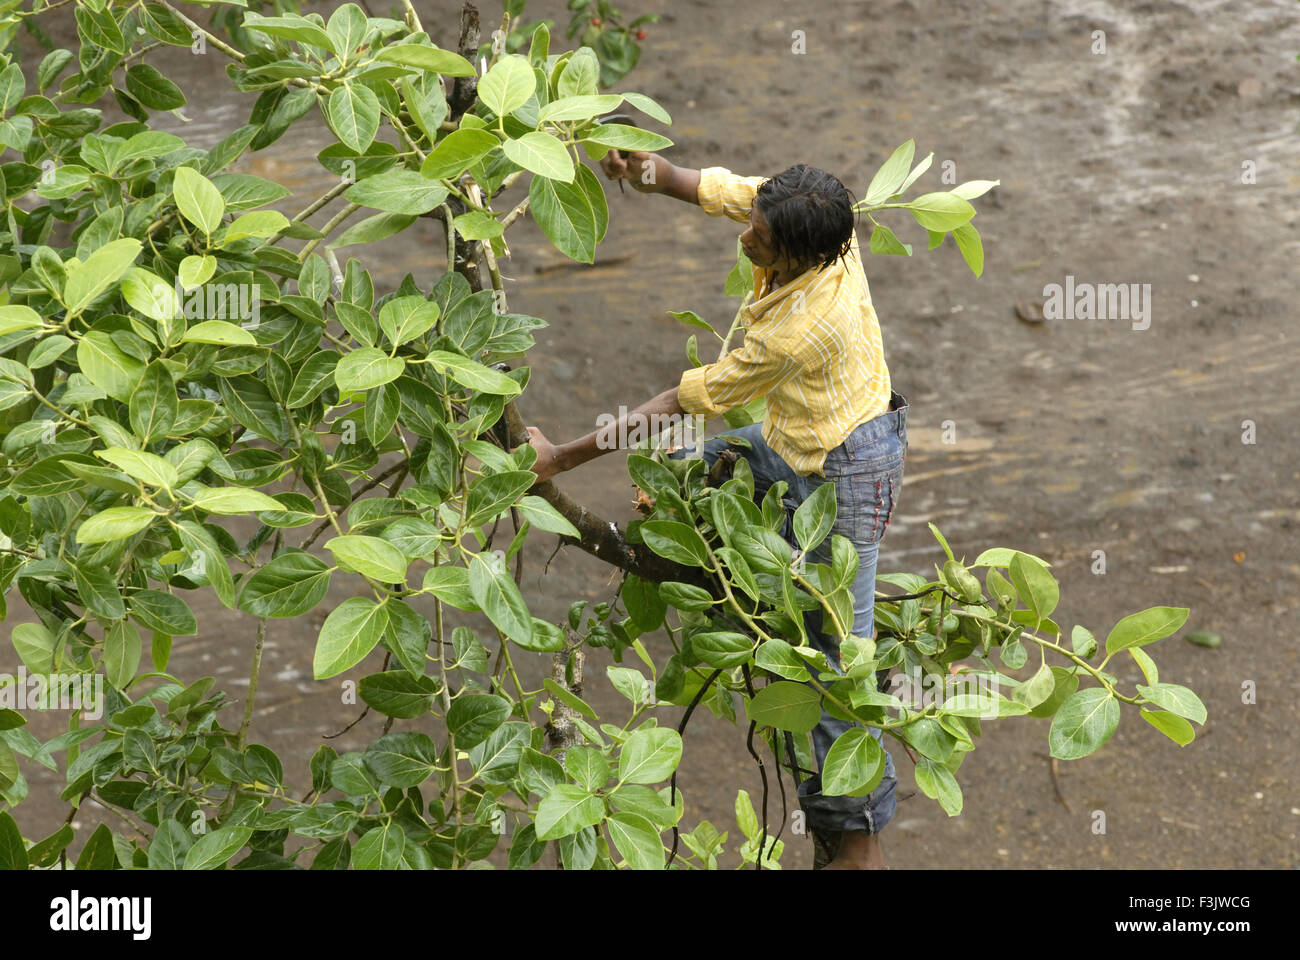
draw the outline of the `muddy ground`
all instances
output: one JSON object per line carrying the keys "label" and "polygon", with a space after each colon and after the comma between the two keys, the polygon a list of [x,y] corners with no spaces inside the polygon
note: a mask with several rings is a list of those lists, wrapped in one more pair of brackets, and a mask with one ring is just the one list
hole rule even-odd
{"label": "muddy ground", "polygon": [[[899,216],[886,221],[919,249],[912,259],[872,256],[865,261],[895,387],[909,398],[911,446],[899,509],[883,547],[879,569],[926,572],[941,554],[925,525],[938,523],[959,554],[1005,544],[1050,560],[1063,588],[1057,621],[1103,634],[1122,616],[1157,603],[1191,607],[1187,629],[1220,632],[1223,647],[1210,651],[1174,637],[1153,648],[1164,680],[1195,687],[1211,714],[1193,745],[1179,749],[1127,709],[1117,735],[1093,757],[1060,766],[1058,799],[1047,762],[1047,720],[991,724],[961,772],[966,812],[955,821],[915,789],[910,760],[896,750],[903,799],[882,840],[892,867],[1271,868],[1300,866],[1295,679],[1300,581],[1297,435],[1299,338],[1294,325],[1300,213],[1300,5],[1284,0],[1104,3],[1067,0],[670,3],[625,86],[651,94],[673,113],[674,163],[770,175],[797,161],[828,168],[860,195],[878,164],[910,136],[936,163],[919,186],[938,190],[945,161],[960,179],[1000,179],[1003,185],[977,203],[988,266],[973,278],[950,243],[926,254],[923,232]],[[524,415],[557,441],[591,430],[598,414],[637,404],[677,381],[687,333],[665,311],[692,308],[724,329],[735,306],[720,293],[740,226],[664,198],[626,194],[607,184],[612,222],[594,268],[566,265],[530,222],[512,232],[511,308],[551,320],[538,339]],[[343,589],[302,622],[272,622],[253,737],[276,748],[301,780],[315,746],[355,718],[333,682],[313,683],[310,666],[315,630]],[[736,835],[732,807],[737,788],[760,789],[741,729],[703,713],[691,724],[681,776],[690,822],[705,818]],[[1151,284],[1151,326],[1137,331],[1127,319],[1019,321],[1012,308],[1070,275],[1078,282]],[[214,674],[238,696],[252,646],[253,622],[214,605],[199,611],[205,636],[177,641],[172,665],[184,677]],[[189,125],[168,118],[161,124],[204,146],[244,120],[252,100],[205,80],[221,63],[176,52],[155,62],[192,95]],[[538,615],[558,620],[572,598],[610,595],[609,568],[571,549],[542,570],[545,548],[530,554],[524,585]],[[308,123],[240,168],[293,186],[292,212],[334,182],[313,161],[324,135]],[[619,457],[605,457],[562,479],[563,488],[612,520],[629,518],[631,492]],[[442,240],[437,225],[421,223],[417,234],[367,258],[379,286],[434,273]],[[63,818],[55,777],[25,765],[34,795],[18,812],[28,836],[43,836]],[[457,4],[417,4],[435,41],[452,47]],[[595,654],[587,694],[602,711],[620,711]],[[383,724],[373,716],[333,743],[339,750],[363,748]],[[786,831],[788,868],[811,864],[810,844]],[[529,14],[565,17],[561,3],[534,3]],[[806,54],[791,52],[794,30],[805,31]],[[1105,551],[1106,574],[1092,572],[1096,550]],[[1255,443],[1242,443],[1245,420],[1254,422]],[[1243,703],[1243,684],[1257,688],[1257,702]]]}

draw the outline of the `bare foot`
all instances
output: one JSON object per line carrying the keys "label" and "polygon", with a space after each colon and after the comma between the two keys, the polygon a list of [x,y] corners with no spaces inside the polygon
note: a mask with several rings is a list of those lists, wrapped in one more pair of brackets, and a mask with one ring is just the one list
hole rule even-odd
{"label": "bare foot", "polygon": [[839,850],[834,858],[825,868],[829,870],[880,870],[887,869],[878,835],[859,832],[844,832]]}

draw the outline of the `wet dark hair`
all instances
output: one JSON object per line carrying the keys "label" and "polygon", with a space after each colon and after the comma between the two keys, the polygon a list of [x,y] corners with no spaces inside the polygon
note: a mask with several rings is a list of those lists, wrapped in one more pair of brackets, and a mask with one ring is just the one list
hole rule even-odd
{"label": "wet dark hair", "polygon": [[797,164],[763,182],[758,188],[755,201],[769,228],[773,244],[779,254],[795,264],[817,264],[820,271],[848,253],[856,221],[853,197],[840,180],[823,170],[804,164]]}

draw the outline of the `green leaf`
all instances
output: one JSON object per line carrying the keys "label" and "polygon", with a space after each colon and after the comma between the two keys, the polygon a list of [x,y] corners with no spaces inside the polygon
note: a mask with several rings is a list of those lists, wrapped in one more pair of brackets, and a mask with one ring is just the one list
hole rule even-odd
{"label": "green leaf", "polygon": [[982,274],[984,263],[984,254],[981,239],[977,230],[969,222],[952,230],[954,240],[963,258],[975,276],[979,278]]}
{"label": "green leaf", "polygon": [[359,535],[346,535],[333,538],[323,546],[334,554],[335,559],[362,574],[385,583],[404,583],[408,561],[404,554],[396,547],[379,537]]}
{"label": "green leaf", "polygon": [[790,644],[778,638],[773,638],[761,644],[755,655],[755,665],[784,679],[803,683],[809,679],[809,672],[801,659]]}
{"label": "green leaf", "polygon": [[504,117],[525,104],[536,90],[536,77],[527,59],[519,55],[510,55],[502,58],[478,81],[477,90],[479,100],[500,117]]}
{"label": "green leaf", "polygon": [[519,383],[503,374],[475,361],[449,351],[435,350],[428,355],[428,359],[437,371],[445,374],[458,383],[479,392],[508,397],[518,396],[522,391]]}
{"label": "green leaf", "polygon": [[[0,870],[28,870],[28,859],[26,847],[16,823],[10,813],[4,812],[0,814]],[[7,788],[9,784],[4,784],[0,780],[0,784]]]}
{"label": "green leaf", "polygon": [[531,616],[518,587],[497,558],[490,554],[476,553],[471,558],[468,577],[470,591],[475,602],[504,635],[522,646],[528,647],[533,641],[533,626]]}
{"label": "green leaf", "polygon": [[176,170],[173,191],[173,197],[182,216],[209,236],[213,234],[219,226],[225,210],[225,201],[217,187],[199,172],[189,167],[180,167]]}
{"label": "green leaf", "polygon": [[654,100],[648,96],[637,92],[623,92],[622,97],[629,103],[653,118],[665,124],[671,125],[672,121],[668,112]]}
{"label": "green leaf", "polygon": [[630,868],[636,870],[663,870],[666,862],[665,850],[658,829],[648,820],[637,814],[620,812],[607,819],[606,826],[614,846]]}
{"label": "green leaf", "polygon": [[506,141],[503,145],[503,151],[511,161],[540,176],[567,183],[573,182],[575,171],[572,159],[562,142],[552,135],[537,130],[523,134],[520,138]]}
{"label": "green leaf", "polygon": [[126,615],[126,609],[121,597],[116,581],[106,568],[79,564],[73,567],[74,576],[79,594],[83,603],[91,613],[109,620],[119,620]]}
{"label": "green leaf", "polygon": [[175,288],[161,280],[157,275],[145,269],[132,267],[125,274],[121,282],[121,292],[131,307],[149,318],[161,323],[168,324],[183,314],[176,297]]}
{"label": "green leaf", "polygon": [[1193,741],[1195,737],[1195,730],[1186,719],[1171,712],[1157,711],[1143,707],[1139,710],[1142,718],[1162,733],[1180,746],[1185,746]]}
{"label": "green leaf", "polygon": [[823,482],[795,511],[793,522],[794,534],[806,554],[811,551],[823,541],[834,525],[836,517],[836,484],[832,482]]}
{"label": "green leaf", "polygon": [[862,205],[874,205],[883,202],[897,193],[905,180],[911,167],[915,149],[914,140],[910,139],[897,148],[875,174],[870,182],[866,194],[861,201]]}
{"label": "green leaf", "polygon": [[950,818],[960,815],[963,805],[963,797],[959,786],[952,772],[943,764],[924,757],[919,760],[915,769],[916,782],[921,791],[933,799],[937,799]]}
{"label": "green leaf", "polygon": [[77,530],[76,539],[79,544],[108,542],[132,536],[147,527],[156,516],[151,510],[139,507],[113,507],[102,511],[83,522]]}
{"label": "green leaf", "polygon": [[594,721],[599,719],[598,714],[583,700],[576,695],[562,687],[552,678],[548,677],[543,680],[544,688],[557,698],[584,716]]}
{"label": "green leaf", "polygon": [[375,57],[379,61],[396,63],[434,72],[446,77],[474,77],[477,71],[467,60],[454,52],[424,45],[402,44],[382,49]]}
{"label": "green leaf", "polygon": [[233,323],[217,320],[201,321],[188,329],[182,337],[182,342],[204,343],[217,345],[256,346],[258,342],[250,332]]}
{"label": "green leaf", "polygon": [[132,431],[147,444],[166,437],[174,424],[178,409],[179,399],[168,368],[161,362],[156,361],[147,366],[131,397],[129,404],[129,415]]}
{"label": "green leaf", "polygon": [[522,498],[517,505],[522,515],[533,527],[547,532],[577,538],[581,535],[576,527],[569,521],[551,504],[539,497],[530,495]]}
{"label": "green leaf", "polygon": [[1076,655],[1084,659],[1089,659],[1096,653],[1097,645],[1094,635],[1086,628],[1081,625],[1075,625],[1071,632],[1071,648]]}
{"label": "green leaf", "polygon": [[34,674],[47,674],[52,673],[54,649],[56,645],[56,637],[41,624],[25,623],[14,627],[11,634],[11,640],[15,650],[23,664]]}
{"label": "green leaf", "polygon": [[817,725],[821,712],[821,700],[819,692],[804,684],[788,682],[777,682],[760,689],[745,707],[748,719],[762,726],[768,726],[797,733],[807,733]]}
{"label": "green leaf", "polygon": [[118,865],[114,845],[114,836],[106,824],[100,824],[87,841],[75,864],[76,870],[114,870]]}
{"label": "green leaf", "polygon": [[682,564],[705,567],[709,567],[708,549],[700,535],[694,527],[681,522],[658,520],[644,522],[639,529],[645,544],[658,555]]}
{"label": "green leaf", "polygon": [[672,140],[654,132],[637,127],[613,123],[597,124],[587,132],[584,141],[594,143],[614,149],[633,151],[657,151],[673,145]]}
{"label": "green leaf", "polygon": [[418,215],[432,210],[444,201],[448,193],[446,187],[423,176],[419,172],[402,168],[396,168],[360,180],[346,191],[345,196],[351,202],[393,213]]}
{"label": "green leaf", "polygon": [[136,628],[124,620],[118,620],[105,634],[103,664],[108,681],[115,689],[124,690],[138,672],[142,651],[142,643],[140,635]]}
{"label": "green leaf", "polygon": [[399,233],[416,221],[416,215],[381,213],[354,224],[329,245],[336,248],[356,244],[365,244],[382,240]]}
{"label": "green leaf", "polygon": [[2,305],[0,309],[0,335],[5,335],[19,330],[37,328],[43,326],[43,319],[32,309],[24,305]]}
{"label": "green leaf", "polygon": [[1106,642],[1106,650],[1108,657],[1121,650],[1145,645],[1171,635],[1179,630],[1186,621],[1190,612],[1188,608],[1178,608],[1163,606],[1156,606],[1125,617],[1118,622],[1108,635]]}
{"label": "green leaf", "polygon": [[175,467],[163,458],[150,453],[111,446],[103,450],[96,451],[96,455],[117,467],[134,479],[154,487],[171,488],[179,484],[179,475]]}
{"label": "green leaf", "polygon": [[539,805],[534,823],[538,840],[551,840],[571,835],[586,827],[597,825],[604,819],[605,809],[602,801],[582,788],[568,783],[556,785]]}
{"label": "green leaf", "polygon": [[16,756],[6,740],[0,737],[0,791],[7,791],[16,784],[21,776]]}
{"label": "green leaf", "polygon": [[326,679],[345,672],[365,658],[380,640],[388,623],[388,615],[385,607],[368,598],[355,597],[345,601],[329,614],[321,628],[316,647],[313,664],[315,680]]}
{"label": "green leaf", "polygon": [[342,142],[357,153],[364,153],[377,135],[380,116],[380,107],[376,95],[369,88],[359,84],[339,86],[332,91],[327,101],[327,113],[331,127]]}
{"label": "green leaf", "polygon": [[632,732],[624,743],[619,757],[618,778],[620,783],[655,783],[668,779],[677,767],[682,755],[682,740],[676,730],[643,726]]}
{"label": "green leaf", "polygon": [[141,242],[133,238],[123,238],[105,244],[89,256],[84,263],[68,270],[62,298],[71,316],[78,314],[97,297],[119,281],[138,256],[142,248]]}
{"label": "green leaf", "polygon": [[597,94],[600,71],[600,63],[594,50],[588,46],[583,46],[575,51],[563,69],[557,83],[557,92],[560,97]]}
{"label": "green leaf", "polygon": [[141,63],[130,66],[126,72],[125,80],[128,93],[149,109],[170,110],[185,106],[187,101],[181,89],[151,65]]}
{"label": "green leaf", "polygon": [[323,49],[331,53],[338,54],[334,47],[333,41],[328,32],[312,20],[295,14],[275,17],[268,17],[252,12],[244,14],[243,27],[249,29],[285,39],[293,40]]}
{"label": "green leaf", "polygon": [[505,471],[480,478],[474,482],[469,491],[466,522],[470,527],[479,526],[499,515],[517,500],[524,492],[535,484],[537,477],[530,471]]}
{"label": "green leaf", "polygon": [[1011,697],[1031,709],[1038,706],[1049,699],[1056,687],[1056,679],[1049,664],[1043,663],[1034,675],[1011,691]]}
{"label": "green leaf", "polygon": [[503,235],[504,230],[500,221],[478,210],[473,210],[453,218],[453,223],[457,232],[463,239],[471,241],[489,239]]}
{"label": "green leaf", "polygon": [[255,617],[264,618],[290,618],[299,616],[316,606],[324,597],[328,589],[331,573],[330,568],[319,559],[303,551],[294,551],[281,554],[257,570],[244,581],[239,600],[239,608]]}
{"label": "green leaf", "polygon": [[326,29],[334,49],[343,63],[354,63],[356,58],[360,56],[358,52],[371,28],[365,12],[355,3],[345,3],[330,15]]}
{"label": "green leaf", "polygon": [[922,195],[907,204],[907,208],[919,224],[928,230],[939,232],[952,231],[969,221],[975,214],[975,209],[969,202],[949,192],[935,192]]}
{"label": "green leaf", "polygon": [[602,788],[610,777],[610,768],[607,760],[598,750],[584,745],[568,748],[564,766],[568,776],[587,791],[594,792]]}
{"label": "green leaf", "polygon": [[184,289],[189,290],[194,288],[205,282],[212,277],[218,265],[216,257],[211,255],[189,255],[182,260],[178,272],[178,277]]}
{"label": "green leaf", "polygon": [[284,511],[284,505],[270,496],[253,489],[231,486],[215,488],[204,488],[193,496],[193,505],[199,509],[219,515],[237,515],[260,511]]}
{"label": "green leaf", "polygon": [[286,402],[288,408],[295,409],[309,404],[326,389],[333,380],[335,367],[341,358],[336,351],[320,351],[313,354],[299,367]]}
{"label": "green leaf", "polygon": [[911,245],[902,243],[889,228],[881,224],[877,224],[871,234],[869,247],[871,253],[877,254],[910,256],[912,252]]}
{"label": "green leaf", "polygon": [[880,783],[885,767],[885,753],[877,741],[864,728],[854,727],[837,737],[826,756],[822,773],[822,793],[826,796],[863,796]]}
{"label": "green leaf", "polygon": [[358,870],[395,870],[400,867],[406,843],[406,836],[402,828],[395,821],[389,821],[369,831],[357,841],[352,854],[352,866]]}
{"label": "green leaf", "polygon": [[420,732],[402,732],[383,736],[372,742],[363,754],[365,767],[387,785],[401,789],[407,789],[418,785],[431,776],[437,764],[437,749],[431,738]]}
{"label": "green leaf", "polygon": [[180,597],[157,590],[143,589],[137,591],[129,597],[129,609],[131,617],[147,628],[170,636],[189,636],[197,633],[197,622],[191,609]]}
{"label": "green leaf", "polygon": [[271,237],[290,226],[290,221],[282,213],[272,210],[259,210],[244,214],[233,221],[226,229],[220,239],[219,246],[224,247],[241,239],[250,237],[261,238]]}
{"label": "green leaf", "polygon": [[754,648],[755,641],[746,635],[728,631],[695,633],[691,638],[692,647],[697,655],[709,666],[717,668],[727,668],[740,665],[748,661]]}
{"label": "green leaf", "polygon": [[361,347],[348,352],[337,364],[334,371],[335,382],[341,391],[362,392],[392,381],[401,376],[405,368],[405,361],[391,357],[375,347]]}
{"label": "green leaf", "polygon": [[236,608],[236,599],[234,582],[223,554],[211,533],[195,521],[180,521],[176,526],[183,548],[192,559],[191,566],[202,563],[200,573],[213,588],[222,604],[231,610]]}
{"label": "green leaf", "polygon": [[1183,686],[1166,683],[1156,683],[1149,685],[1137,685],[1136,689],[1140,694],[1171,713],[1203,725],[1207,718],[1207,710],[1200,698],[1191,690]]}
{"label": "green leaf", "polygon": [[29,862],[32,866],[41,867],[47,867],[52,866],[74,838],[75,834],[70,825],[64,824],[60,829],[50,836],[32,846],[27,852]]}
{"label": "green leaf", "polygon": [[972,180],[963,183],[953,188],[950,192],[966,200],[972,200],[981,196],[994,187],[1000,185],[1000,180]]}
{"label": "green leaf", "polygon": [[486,739],[471,750],[470,757],[477,777],[485,783],[496,784],[506,784],[514,780],[518,772],[521,757],[529,742],[531,728],[528,723],[510,722],[497,727]]}
{"label": "green leaf", "polygon": [[94,384],[111,397],[124,403],[128,403],[131,395],[144,370],[144,364],[122,352],[112,341],[107,333],[92,330],[82,337],[77,348],[77,359],[81,372]]}
{"label": "green leaf", "polygon": [[467,128],[453,131],[443,138],[426,158],[419,172],[422,177],[432,180],[448,179],[457,177],[476,162],[501,144],[500,140],[489,132],[478,129]]}
{"label": "green leaf", "polygon": [[713,333],[713,329],[710,324],[693,311],[669,311],[670,315],[679,322],[689,326],[699,328]]}
{"label": "green leaf", "polygon": [[183,869],[188,870],[203,870],[218,869],[222,867],[247,844],[253,832],[252,828],[234,826],[220,828],[201,837],[185,855]]}
{"label": "green leaf", "polygon": [[1047,618],[1056,607],[1059,601],[1059,588],[1055,580],[1043,564],[1026,554],[1017,552],[1010,562],[1009,576],[1016,588],[1021,600],[1033,613],[1039,622]]}
{"label": "green leaf", "polygon": [[538,112],[538,124],[588,119],[613,110],[621,104],[624,98],[622,94],[578,96],[563,97],[552,101],[541,108]]}
{"label": "green leaf", "polygon": [[1078,759],[1094,752],[1108,741],[1117,728],[1120,712],[1118,703],[1108,691],[1099,687],[1092,687],[1074,692],[1057,710],[1049,732],[1049,744],[1051,756],[1061,759]]}
{"label": "green leaf", "polygon": [[590,195],[584,185],[585,179],[579,174],[571,184],[544,177],[534,177],[529,185],[530,212],[546,236],[562,253],[579,262],[592,263],[600,234],[597,210]]}

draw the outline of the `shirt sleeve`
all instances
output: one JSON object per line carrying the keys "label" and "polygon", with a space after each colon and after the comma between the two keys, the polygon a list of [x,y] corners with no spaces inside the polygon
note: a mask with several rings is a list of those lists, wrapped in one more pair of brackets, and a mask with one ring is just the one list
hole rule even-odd
{"label": "shirt sleeve", "polygon": [[794,370],[796,366],[791,358],[771,349],[762,338],[747,333],[743,346],[715,363],[684,371],[679,385],[678,402],[687,414],[720,415],[759,396],[765,395]]}
{"label": "shirt sleeve", "polygon": [[697,196],[701,207],[710,216],[725,216],[737,222],[748,222],[750,209],[758,188],[767,178],[763,177],[745,177],[734,174],[724,167],[709,167],[702,170]]}

